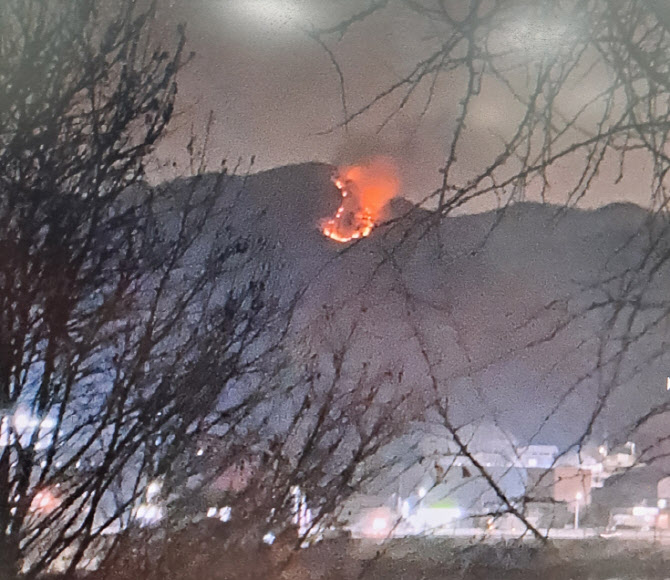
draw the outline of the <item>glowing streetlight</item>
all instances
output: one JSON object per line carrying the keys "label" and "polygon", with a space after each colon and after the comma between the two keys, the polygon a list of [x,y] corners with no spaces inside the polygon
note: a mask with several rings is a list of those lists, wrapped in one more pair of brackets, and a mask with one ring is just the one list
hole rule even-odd
{"label": "glowing streetlight", "polygon": [[577,530],[579,529],[579,517],[580,503],[583,498],[583,494],[581,492],[577,492],[575,499],[576,503],[575,512],[574,525],[574,529]]}

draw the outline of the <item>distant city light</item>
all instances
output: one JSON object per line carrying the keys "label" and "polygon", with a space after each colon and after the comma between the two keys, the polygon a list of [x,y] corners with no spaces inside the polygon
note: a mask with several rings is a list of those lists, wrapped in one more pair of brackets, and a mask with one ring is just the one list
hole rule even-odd
{"label": "distant city light", "polygon": [[634,506],[632,512],[634,516],[648,517],[657,515],[659,512],[659,507],[638,506]]}
{"label": "distant city light", "polygon": [[34,447],[39,450],[43,449],[49,446],[51,442],[48,436],[56,425],[56,420],[49,416],[41,418],[23,406],[19,406],[12,414],[0,415],[0,448],[11,444],[13,437],[22,438],[32,438],[36,431],[38,436]]}
{"label": "distant city light", "polygon": [[164,508],[158,505],[146,504],[141,504],[137,509],[136,514],[136,518],[140,523],[142,525],[152,525],[157,523],[162,520],[165,515],[165,511]]}
{"label": "distant city light", "polygon": [[30,427],[35,426],[35,422],[32,417],[30,413],[24,410],[20,409],[14,413],[13,418],[13,426],[17,433],[20,435]]}
{"label": "distant city light", "polygon": [[225,506],[219,509],[219,517],[220,521],[225,522],[226,522],[230,521],[232,514],[232,510],[231,506]]}
{"label": "distant city light", "polygon": [[220,508],[215,507],[211,507],[207,510],[206,514],[208,518],[216,518],[223,522],[227,522],[231,520],[232,514],[232,506],[225,506]]}
{"label": "distant city light", "polygon": [[160,494],[160,490],[161,492],[162,487],[161,483],[157,481],[151,481],[147,487],[146,493],[146,497],[148,501],[150,501]]}

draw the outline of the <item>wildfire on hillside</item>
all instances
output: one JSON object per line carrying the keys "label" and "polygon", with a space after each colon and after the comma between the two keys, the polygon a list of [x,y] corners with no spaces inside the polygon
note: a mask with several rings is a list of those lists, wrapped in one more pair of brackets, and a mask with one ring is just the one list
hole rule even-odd
{"label": "wildfire on hillside", "polygon": [[322,220],[320,227],[324,235],[337,242],[344,243],[369,236],[382,216],[382,211],[388,202],[397,195],[399,188],[399,180],[396,168],[389,158],[376,158],[358,165],[340,167],[332,179],[342,196],[342,202],[334,217]]}

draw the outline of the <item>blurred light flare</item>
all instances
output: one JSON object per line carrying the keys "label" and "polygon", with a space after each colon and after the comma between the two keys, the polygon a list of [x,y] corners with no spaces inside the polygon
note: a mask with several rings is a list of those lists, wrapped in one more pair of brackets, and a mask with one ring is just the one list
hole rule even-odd
{"label": "blurred light flare", "polygon": [[37,492],[34,496],[30,507],[31,511],[43,514],[49,514],[59,507],[61,503],[60,499],[49,489],[45,488]]}
{"label": "blurred light flare", "polygon": [[225,523],[230,521],[232,517],[232,506],[224,506],[220,508],[214,507],[209,507],[205,515],[209,518],[216,518]]}
{"label": "blurred light flare", "polygon": [[[271,28],[273,32],[296,32],[308,25],[311,19],[312,12],[305,1],[293,0],[239,0],[224,7],[232,11],[237,20],[242,22],[251,27],[260,27]],[[225,0],[226,4],[231,0]]]}
{"label": "blurred light flare", "polygon": [[161,521],[165,515],[165,510],[161,505],[147,504],[141,504],[137,509],[135,516],[142,526],[149,525],[153,525]]}
{"label": "blurred light flare", "polygon": [[147,487],[146,494],[147,501],[150,501],[159,495],[161,491],[162,487],[161,483],[158,481],[151,481]]}
{"label": "blurred light flare", "polygon": [[41,417],[33,413],[26,406],[20,406],[11,413],[0,415],[0,447],[4,447],[11,444],[16,439],[26,444],[37,432],[37,437],[35,443],[35,450],[41,450],[47,448],[51,443],[50,436],[56,426],[56,421],[52,416]]}

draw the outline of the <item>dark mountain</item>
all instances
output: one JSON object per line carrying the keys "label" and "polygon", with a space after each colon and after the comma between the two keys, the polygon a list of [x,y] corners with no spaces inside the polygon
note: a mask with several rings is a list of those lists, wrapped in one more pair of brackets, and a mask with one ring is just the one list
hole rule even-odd
{"label": "dark mountain", "polygon": [[[452,411],[458,423],[485,416],[522,439],[567,444],[583,431],[603,392],[613,391],[595,428],[595,437],[620,435],[622,427],[665,397],[666,366],[664,329],[659,327],[625,349],[622,359],[614,357],[622,345],[619,325],[607,330],[605,323],[612,307],[591,308],[620,292],[623,273],[636,270],[648,244],[643,225],[650,216],[636,205],[618,204],[591,211],[521,202],[502,211],[446,218],[437,227],[431,214],[403,200],[394,200],[389,208],[390,225],[378,227],[369,238],[347,246],[326,239],[318,230],[319,219],[333,214],[339,205],[339,193],[330,182],[332,167],[309,163],[260,173],[234,184],[221,194],[235,228],[267,238],[278,270],[276,282],[287,293],[308,285],[297,320],[301,323],[330,309],[338,315],[329,331],[344,336],[353,320],[359,330],[349,346],[349,368],[352,374],[364,362],[372,370],[394,369],[419,395],[429,388],[427,363],[450,398]],[[668,273],[662,270],[649,291],[662,297]],[[216,176],[204,176],[201,186],[212,186]]]}

